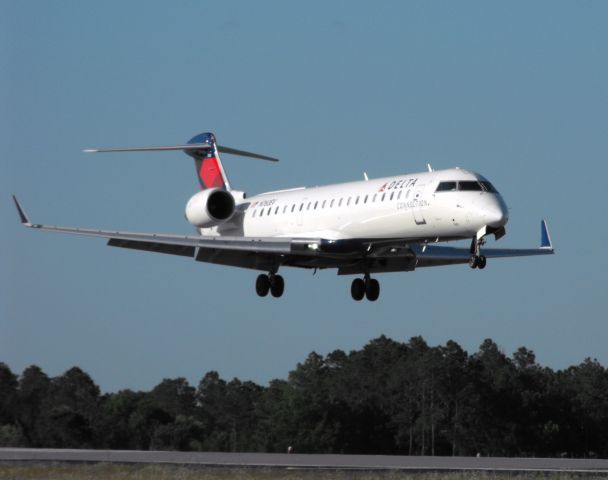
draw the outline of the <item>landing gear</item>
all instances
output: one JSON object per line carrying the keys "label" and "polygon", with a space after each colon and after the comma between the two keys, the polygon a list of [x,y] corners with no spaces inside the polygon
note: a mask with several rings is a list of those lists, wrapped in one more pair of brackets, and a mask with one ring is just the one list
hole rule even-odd
{"label": "landing gear", "polygon": [[484,269],[486,265],[487,261],[485,256],[481,254],[481,245],[485,244],[485,240],[483,236],[478,237],[474,237],[471,243],[470,251],[471,255],[469,260],[469,264],[470,268],[474,269],[476,268],[480,269]]}
{"label": "landing gear", "polygon": [[369,275],[365,275],[364,279],[358,278],[354,279],[351,285],[351,295],[354,300],[359,301],[366,297],[370,301],[376,301],[379,297],[380,291],[380,287],[379,282],[375,279],[369,277]]}
{"label": "landing gear", "polygon": [[365,283],[366,289],[366,296],[369,301],[375,301],[379,298],[380,290],[380,286],[378,280],[371,278],[367,278]]}
{"label": "landing gear", "polygon": [[484,269],[486,265],[487,261],[486,257],[484,255],[481,255],[477,256],[471,256],[469,260],[469,266],[473,269],[477,268],[480,269]]}
{"label": "landing gear", "polygon": [[284,289],[285,285],[284,280],[282,276],[277,274],[269,276],[270,286],[270,291],[273,297],[277,298],[282,296]]}
{"label": "landing gear", "polygon": [[353,279],[351,286],[351,295],[354,300],[358,301],[362,300],[365,295],[365,284],[364,280],[360,278]]}
{"label": "landing gear", "polygon": [[270,281],[268,275],[264,274],[260,274],[256,280],[256,293],[261,297],[265,297],[268,293],[270,289]]}
{"label": "landing gear", "polygon": [[277,298],[282,296],[284,289],[285,285],[284,280],[282,276],[277,274],[260,274],[256,280],[256,293],[261,297],[266,297],[270,291],[272,296]]}

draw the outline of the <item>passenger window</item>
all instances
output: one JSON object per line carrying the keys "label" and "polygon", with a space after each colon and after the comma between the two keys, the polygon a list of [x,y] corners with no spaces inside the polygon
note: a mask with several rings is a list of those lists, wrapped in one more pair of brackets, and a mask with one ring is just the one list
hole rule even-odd
{"label": "passenger window", "polygon": [[325,199],[322,203],[322,209],[324,209],[326,204],[326,200]]}
{"label": "passenger window", "polygon": [[353,197],[348,197],[347,204],[347,206],[349,206],[351,201],[351,198]]}
{"label": "passenger window", "polygon": [[340,198],[338,206],[340,207],[342,204],[343,198]]}
{"label": "passenger window", "polygon": [[307,210],[311,210],[310,209],[312,202],[309,202],[307,206]]}
{"label": "passenger window", "polygon": [[373,196],[373,200],[371,201],[375,202],[376,200],[377,195],[376,192]]}
{"label": "passenger window", "polygon": [[334,203],[334,199],[332,199],[330,203],[330,208],[333,208]]}
{"label": "passenger window", "polygon": [[277,206],[275,210],[275,215],[278,214],[279,208],[279,206]]}
{"label": "passenger window", "polygon": [[287,209],[287,205],[285,205],[283,209],[282,213],[285,214]]}
{"label": "passenger window", "polygon": [[293,204],[292,205],[291,212],[293,213],[295,209],[295,206],[297,205]]}
{"label": "passenger window", "polygon": [[384,201],[385,199],[386,193],[383,193],[381,199],[381,201]]}
{"label": "passenger window", "polygon": [[390,196],[390,200],[393,200],[394,194],[396,192],[392,192]]}
{"label": "passenger window", "polygon": [[304,203],[301,203],[300,206],[299,211],[302,211],[303,209]]}
{"label": "passenger window", "polygon": [[316,201],[314,205],[314,209],[316,210],[318,205],[318,201]]}
{"label": "passenger window", "polygon": [[397,200],[398,198],[398,201],[401,197],[403,192],[401,189],[398,194]]}
{"label": "passenger window", "polygon": [[454,181],[448,181],[446,182],[440,182],[436,190],[436,192],[447,191],[455,191],[456,189],[456,182]]}
{"label": "passenger window", "polygon": [[254,209],[253,208],[252,217],[253,218],[255,218],[256,214],[256,210]]}
{"label": "passenger window", "polygon": [[269,207],[267,212],[267,216],[269,216],[271,214],[272,210],[272,209],[273,208]]}
{"label": "passenger window", "polygon": [[356,206],[359,202],[360,197],[358,196],[357,195],[355,202]]}

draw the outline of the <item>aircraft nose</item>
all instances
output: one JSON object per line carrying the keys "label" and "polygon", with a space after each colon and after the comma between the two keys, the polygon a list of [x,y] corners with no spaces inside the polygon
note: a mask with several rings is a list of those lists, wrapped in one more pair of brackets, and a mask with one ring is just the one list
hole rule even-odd
{"label": "aircraft nose", "polygon": [[508,211],[503,201],[498,201],[484,207],[483,215],[486,225],[496,228],[503,227],[508,221]]}

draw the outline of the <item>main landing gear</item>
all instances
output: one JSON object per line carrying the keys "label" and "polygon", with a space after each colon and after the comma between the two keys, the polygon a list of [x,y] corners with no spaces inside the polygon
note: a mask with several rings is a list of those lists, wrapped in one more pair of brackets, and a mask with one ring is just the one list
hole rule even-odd
{"label": "main landing gear", "polygon": [[261,297],[265,297],[270,292],[273,297],[281,297],[284,291],[285,284],[282,276],[274,273],[266,275],[267,274],[261,274],[257,277],[256,282],[256,293]]}
{"label": "main landing gear", "polygon": [[351,295],[354,300],[358,301],[362,300],[364,296],[370,301],[376,301],[379,297],[380,291],[380,287],[379,282],[375,279],[371,278],[367,273],[363,279],[359,278],[354,279],[351,285]]}

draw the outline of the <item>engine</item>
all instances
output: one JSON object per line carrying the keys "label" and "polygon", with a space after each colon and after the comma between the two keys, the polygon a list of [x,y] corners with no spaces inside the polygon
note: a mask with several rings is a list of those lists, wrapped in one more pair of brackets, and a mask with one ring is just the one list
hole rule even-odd
{"label": "engine", "polygon": [[215,188],[201,191],[192,196],[189,200],[186,206],[185,213],[186,218],[189,223],[199,228],[207,228],[215,226],[230,219],[234,213],[235,209],[235,199],[231,193],[227,191]]}

